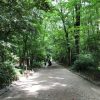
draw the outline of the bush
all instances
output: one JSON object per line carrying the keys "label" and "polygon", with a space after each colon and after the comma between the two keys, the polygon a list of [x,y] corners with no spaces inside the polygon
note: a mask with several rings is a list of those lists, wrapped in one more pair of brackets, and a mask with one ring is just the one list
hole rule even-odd
{"label": "bush", "polygon": [[34,61],[31,67],[32,68],[41,68],[42,66],[42,64],[43,63]]}
{"label": "bush", "polygon": [[78,71],[90,71],[88,70],[92,71],[97,69],[95,68],[97,68],[92,55],[90,54],[80,54],[76,61],[74,63],[73,68]]}
{"label": "bush", "polygon": [[1,87],[8,85],[16,78],[16,74],[13,68],[12,67],[12,66],[4,64],[0,64],[0,86],[1,84],[0,88]]}

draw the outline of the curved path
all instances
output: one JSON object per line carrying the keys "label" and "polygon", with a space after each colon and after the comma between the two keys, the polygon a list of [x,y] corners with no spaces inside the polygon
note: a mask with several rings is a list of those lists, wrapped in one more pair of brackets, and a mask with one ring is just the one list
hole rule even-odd
{"label": "curved path", "polygon": [[27,78],[29,79],[22,78],[18,81],[13,83],[11,87],[10,87],[8,92],[7,92],[1,96],[0,95],[0,100],[100,100],[100,88],[92,84],[78,76],[74,74],[66,69],[61,67],[60,65],[54,64],[55,65],[51,67],[53,68],[48,68],[40,70],[32,75],[34,76]]}

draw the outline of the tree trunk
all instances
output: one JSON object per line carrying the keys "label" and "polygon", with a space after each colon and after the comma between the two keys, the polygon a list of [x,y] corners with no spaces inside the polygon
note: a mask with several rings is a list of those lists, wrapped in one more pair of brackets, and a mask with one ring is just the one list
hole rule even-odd
{"label": "tree trunk", "polygon": [[63,25],[65,34],[67,46],[66,45],[67,49],[67,63],[69,67],[71,64],[71,50],[69,40],[69,34],[67,30],[66,31],[66,26],[63,14],[62,9],[61,7],[61,18]]}
{"label": "tree trunk", "polygon": [[75,44],[76,54],[78,55],[80,52],[80,11],[81,3],[77,3],[75,7],[76,16],[75,29]]}

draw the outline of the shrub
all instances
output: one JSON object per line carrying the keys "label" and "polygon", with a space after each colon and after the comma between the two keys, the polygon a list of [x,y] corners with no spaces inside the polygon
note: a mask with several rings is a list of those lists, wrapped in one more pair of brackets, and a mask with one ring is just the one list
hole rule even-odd
{"label": "shrub", "polygon": [[0,83],[1,87],[8,85],[16,78],[16,74],[12,66],[4,64],[0,64]]}
{"label": "shrub", "polygon": [[42,66],[42,64],[43,63],[34,61],[31,67],[32,68],[41,68]]}
{"label": "shrub", "polygon": [[93,56],[90,54],[80,54],[76,61],[74,63],[73,68],[78,71],[90,71],[88,70],[92,71],[96,69],[96,65],[94,61]]}

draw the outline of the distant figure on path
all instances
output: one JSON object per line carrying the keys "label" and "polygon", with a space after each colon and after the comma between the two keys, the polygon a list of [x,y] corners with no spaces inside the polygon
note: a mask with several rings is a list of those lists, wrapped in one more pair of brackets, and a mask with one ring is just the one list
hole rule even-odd
{"label": "distant figure on path", "polygon": [[45,60],[45,64],[46,68],[47,66],[51,66],[52,64],[50,56],[47,56]]}
{"label": "distant figure on path", "polygon": [[50,58],[48,61],[48,66],[51,66],[52,65],[51,60]]}

